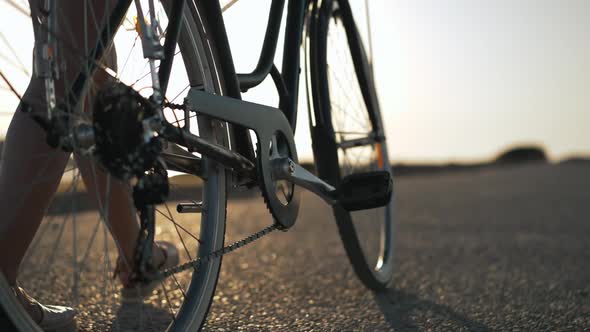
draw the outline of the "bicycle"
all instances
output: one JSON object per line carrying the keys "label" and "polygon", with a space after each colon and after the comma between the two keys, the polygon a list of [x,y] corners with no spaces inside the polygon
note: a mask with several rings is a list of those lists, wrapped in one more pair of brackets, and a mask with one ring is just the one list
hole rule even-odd
{"label": "bicycle", "polygon": [[[54,220],[64,213],[63,205],[90,210],[83,199],[89,195],[80,180],[80,172],[75,170],[76,158],[70,157],[65,173],[67,181],[53,202],[63,207],[50,209],[26,257],[21,277],[33,292],[49,284],[61,286],[62,293],[49,295],[93,310],[77,321],[84,328],[126,328],[125,316],[150,314],[131,327],[144,329],[143,324],[153,323],[152,329],[193,330],[202,328],[215,292],[222,256],[276,230],[288,230],[297,221],[300,187],[310,190],[332,206],[345,250],[358,276],[367,287],[376,291],[386,288],[393,274],[393,186],[386,141],[371,67],[347,0],[292,0],[288,2],[282,71],[273,64],[285,0],[273,0],[259,61],[253,73],[236,74],[224,24],[221,5],[216,1],[170,0],[166,2],[119,0],[99,29],[99,21],[84,1],[85,26],[94,24],[101,35],[93,47],[86,45],[82,52],[60,38],[55,28],[60,15],[54,0],[45,1],[39,22],[42,43],[37,46],[35,66],[46,87],[45,103],[25,99],[7,73],[1,72],[5,89],[20,99],[21,108],[45,130],[48,143],[58,150],[91,157],[95,181],[97,167],[107,170],[105,199],[97,192],[98,215],[94,224],[86,221],[88,212],[66,214],[61,224]],[[122,305],[117,301],[118,287],[109,277],[117,244],[108,238],[108,195],[112,176],[133,184],[133,203],[138,211],[141,228],[135,263],[138,280],[160,280],[162,288],[152,294],[162,308],[147,308],[144,304]],[[229,246],[224,246],[227,192],[230,186],[260,189],[274,221],[271,225]],[[309,118],[317,176],[299,165],[293,134],[296,129],[301,44],[306,45],[305,68],[310,104]],[[155,236],[179,237],[185,256],[182,264],[163,271],[149,269],[150,245]],[[241,101],[241,93],[257,86],[270,74],[280,97],[279,108]],[[121,70],[113,71],[103,60],[120,32],[135,34],[133,45]],[[20,329],[35,330],[34,324],[10,296],[6,285],[0,282],[0,300],[5,318]],[[55,86],[57,76],[64,70],[59,55],[68,52],[80,62],[76,75],[61,95]],[[91,79],[96,71],[108,73],[114,79],[95,94],[92,116],[81,110],[86,91],[97,90]],[[124,76],[138,39],[142,44],[143,70],[129,78]],[[65,237],[70,235],[88,243],[83,247],[62,248],[65,258],[58,258],[55,253]],[[103,256],[92,250],[102,228]],[[27,16],[27,9],[13,0],[6,0],[6,4]],[[158,234],[158,224],[169,221],[172,229]],[[72,264],[72,275],[54,267]],[[43,238],[53,232],[57,240],[49,245]],[[91,257],[103,265],[96,267],[85,264]],[[91,281],[101,279],[105,282],[100,290]],[[176,202],[175,215],[167,203]],[[188,215],[201,224],[186,221]],[[37,280],[40,273],[50,281]],[[344,68],[336,67],[344,57]],[[352,75],[344,83],[341,75]],[[36,250],[45,254],[35,259]],[[46,270],[37,269],[44,261]],[[369,212],[373,222],[366,221]]]}

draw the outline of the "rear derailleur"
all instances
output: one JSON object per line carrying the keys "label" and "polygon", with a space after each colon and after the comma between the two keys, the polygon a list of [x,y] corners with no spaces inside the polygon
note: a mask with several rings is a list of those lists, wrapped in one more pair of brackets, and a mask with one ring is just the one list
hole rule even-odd
{"label": "rear derailleur", "polygon": [[95,154],[108,172],[124,182],[133,183],[133,201],[139,215],[140,223],[140,231],[136,246],[133,273],[131,277],[131,281],[140,281],[151,280],[156,272],[156,268],[151,263],[152,251],[155,232],[155,206],[164,202],[169,192],[169,186],[166,165],[160,155],[163,145],[162,140],[152,128],[157,127],[158,122],[162,121],[159,115],[158,105],[150,99],[146,99],[133,89],[121,83],[113,83],[104,88],[98,93],[93,110],[93,123],[95,147]]}

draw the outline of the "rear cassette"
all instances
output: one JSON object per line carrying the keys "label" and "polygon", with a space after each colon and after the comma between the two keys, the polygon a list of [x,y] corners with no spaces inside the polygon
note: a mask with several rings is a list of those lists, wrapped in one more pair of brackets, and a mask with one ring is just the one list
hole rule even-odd
{"label": "rear cassette", "polygon": [[93,117],[93,125],[96,143],[96,152],[102,164],[111,174],[121,179],[128,179],[134,176],[139,177],[154,166],[162,148],[162,144],[159,138],[154,136],[146,140],[146,135],[143,121],[156,115],[157,109],[153,103],[131,88],[121,83],[110,83],[98,93],[94,106]]}

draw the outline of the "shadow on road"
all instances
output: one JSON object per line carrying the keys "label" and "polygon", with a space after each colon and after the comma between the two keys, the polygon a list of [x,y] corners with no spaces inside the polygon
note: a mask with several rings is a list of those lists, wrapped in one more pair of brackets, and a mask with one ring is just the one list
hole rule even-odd
{"label": "shadow on road", "polygon": [[113,322],[109,331],[143,331],[149,328],[156,331],[165,330],[172,320],[172,317],[169,311],[154,306],[148,303],[138,303],[122,304],[116,314],[116,318]]}
{"label": "shadow on road", "polygon": [[492,331],[492,329],[457,312],[445,305],[438,304],[431,301],[419,298],[417,295],[395,289],[391,289],[384,293],[376,294],[375,299],[386,320],[395,331],[421,331],[426,329],[422,326],[417,325],[414,317],[422,315],[434,316],[436,321],[440,321],[443,326],[442,322],[447,322],[451,330],[465,328],[470,331]]}

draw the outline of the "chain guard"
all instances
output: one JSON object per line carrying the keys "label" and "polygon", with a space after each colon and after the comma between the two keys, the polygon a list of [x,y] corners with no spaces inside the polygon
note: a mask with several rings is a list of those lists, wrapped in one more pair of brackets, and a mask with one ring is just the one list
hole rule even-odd
{"label": "chain guard", "polygon": [[258,175],[257,179],[267,205],[279,229],[286,230],[294,225],[299,211],[299,199],[300,189],[295,185],[291,198],[287,204],[282,203],[276,193],[275,182],[272,175],[271,150],[270,146],[274,136],[279,135],[284,139],[284,143],[288,148],[290,158],[297,163],[297,152],[294,141],[292,129],[287,119],[282,111],[276,108],[212,94],[195,89],[190,89],[187,98],[189,106],[194,107],[191,111],[254,130],[257,136],[258,143],[257,150]]}

